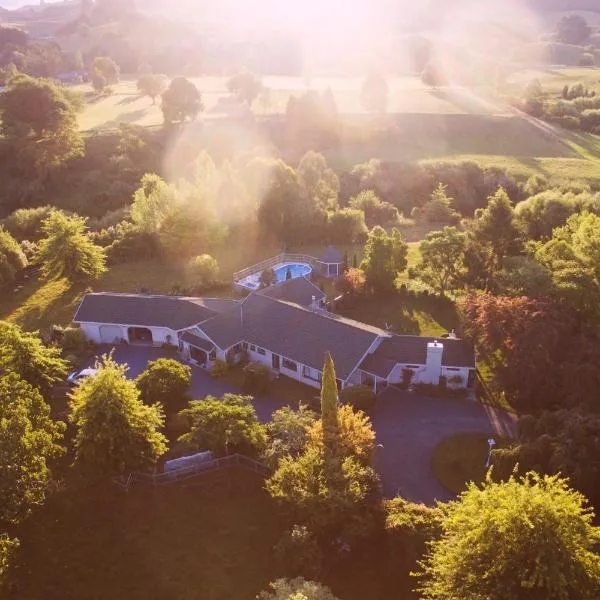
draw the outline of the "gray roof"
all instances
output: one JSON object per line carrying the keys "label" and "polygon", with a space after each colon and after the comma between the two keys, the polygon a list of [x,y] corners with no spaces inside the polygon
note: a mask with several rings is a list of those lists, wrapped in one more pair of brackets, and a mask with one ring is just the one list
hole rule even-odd
{"label": "gray roof", "polygon": [[344,262],[344,256],[339,250],[332,246],[328,246],[325,250],[320,258],[321,261],[325,263],[331,263],[331,264],[335,263],[340,264]]}
{"label": "gray roof", "polygon": [[337,377],[343,380],[348,378],[378,336],[386,334],[381,329],[321,311],[315,311],[293,304],[281,301],[277,301],[260,294],[251,294],[243,304],[240,317],[243,323],[241,329],[242,339],[267,349],[275,353],[321,371],[326,353],[330,352],[334,358]]}
{"label": "gray roof", "polygon": [[442,365],[446,367],[458,367],[475,368],[475,355],[473,346],[463,340],[403,335],[393,335],[384,340],[376,351],[364,360],[360,368],[376,376],[386,378],[397,363],[404,364],[426,365],[427,344],[436,341],[440,342],[443,346]]}
{"label": "gray roof", "polygon": [[203,300],[179,297],[127,294],[93,293],[85,295],[73,320],[78,323],[82,322],[116,324],[146,327],[165,327],[176,331],[191,327],[216,315],[216,311],[204,305]]}
{"label": "gray roof", "polygon": [[270,286],[259,292],[264,295],[277,300],[281,300],[304,306],[310,306],[312,303],[313,296],[318,302],[326,297],[325,293],[307,279],[302,277],[292,279]]}
{"label": "gray roof", "polygon": [[214,349],[214,344],[207,340],[190,331],[185,331],[181,336],[181,340],[190,344],[205,351],[209,352]]}

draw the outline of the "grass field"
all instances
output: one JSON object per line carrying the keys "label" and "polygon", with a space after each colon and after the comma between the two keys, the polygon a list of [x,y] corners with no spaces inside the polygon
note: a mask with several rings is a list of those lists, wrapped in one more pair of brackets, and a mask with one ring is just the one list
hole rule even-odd
{"label": "grass field", "polygon": [[[111,487],[65,487],[29,518],[18,532],[21,548],[8,575],[8,591],[1,597],[9,599],[43,600],[59,598],[67,600],[250,600],[274,578],[283,575],[273,553],[273,547],[285,529],[285,523],[255,475],[242,472],[230,471],[225,473],[208,475],[196,485],[148,490],[134,488],[127,494]],[[391,598],[414,599],[410,591],[413,583],[405,570],[386,562],[386,544],[378,541],[359,551],[355,555],[331,565],[321,578],[343,600],[387,600]]]}

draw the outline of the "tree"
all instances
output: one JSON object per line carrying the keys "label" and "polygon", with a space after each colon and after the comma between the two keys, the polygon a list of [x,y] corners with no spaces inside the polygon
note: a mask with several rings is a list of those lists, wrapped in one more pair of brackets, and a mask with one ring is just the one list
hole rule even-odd
{"label": "tree", "polygon": [[137,89],[142,95],[150,97],[153,105],[156,104],[156,98],[162,94],[167,89],[167,82],[165,76],[157,74],[148,73],[139,76],[137,83]]}
{"label": "tree", "polygon": [[442,523],[443,536],[429,545],[429,552],[422,564],[420,592],[426,600],[454,598],[464,600],[528,600],[535,598],[558,600],[569,598],[594,600],[600,592],[600,558],[594,548],[600,540],[600,529],[592,525],[593,516],[581,494],[569,489],[566,480],[531,473],[522,478],[511,477],[506,483],[494,483],[489,480],[480,488],[471,483],[458,501],[447,505]]}
{"label": "tree", "polygon": [[97,93],[102,93],[106,90],[108,86],[108,82],[105,76],[99,71],[93,70],[91,76],[91,80],[93,88]]}
{"label": "tree", "polygon": [[80,98],[69,91],[46,79],[37,79],[24,75],[18,75],[11,78],[0,97],[0,113],[2,120],[2,132],[14,147],[19,165],[27,174],[31,174],[31,170],[39,177],[44,175],[51,169],[59,166],[74,158],[82,156],[84,152],[84,146],[77,122],[77,112],[83,107]]}
{"label": "tree", "polygon": [[245,69],[238,72],[229,78],[226,84],[228,91],[232,94],[236,96],[239,102],[245,102],[250,107],[263,90],[264,88],[260,77],[248,70]]}
{"label": "tree", "polygon": [[418,217],[423,220],[430,223],[457,223],[460,219],[460,214],[452,208],[453,198],[449,197],[447,193],[447,186],[441,183],[439,183],[437,188],[433,191],[428,202],[424,204],[421,208],[415,209]]}
{"label": "tree", "polygon": [[44,400],[39,391],[14,373],[8,373],[0,378],[0,524],[16,523],[26,516],[34,505],[40,504],[44,500],[51,478],[48,462],[61,454],[64,450],[60,444],[65,428],[64,423],[55,421],[50,417],[50,407]]}
{"label": "tree", "polygon": [[210,450],[219,456],[238,452],[243,454],[257,456],[264,447],[266,440],[265,428],[258,420],[253,406],[251,397],[232,394],[225,394],[221,399],[209,396],[202,400],[194,400],[189,403],[189,407],[179,413],[180,418],[185,421],[188,431],[178,439],[194,450]]}
{"label": "tree", "polygon": [[514,209],[511,201],[503,188],[499,188],[495,194],[489,197],[487,207],[476,211],[475,218],[470,227],[470,238],[480,251],[486,275],[488,289],[493,286],[493,277],[502,267],[503,262],[506,257],[521,254],[523,245],[520,232],[515,220]]}
{"label": "tree", "polygon": [[268,443],[264,453],[264,461],[272,467],[276,468],[281,458],[286,456],[297,457],[304,451],[308,440],[308,430],[315,422],[317,418],[316,414],[301,403],[297,411],[288,406],[279,409],[273,413],[271,422],[267,426]]}
{"label": "tree", "polygon": [[322,208],[333,208],[337,206],[338,197],[340,189],[340,185],[339,178],[332,169],[328,167],[325,157],[321,154],[310,150],[301,159],[297,169],[298,177],[303,193],[309,198],[315,200]]}
{"label": "tree", "polygon": [[136,382],[142,402],[147,405],[159,404],[166,408],[179,407],[187,402],[191,382],[192,372],[190,367],[172,359],[161,358],[149,363],[146,369],[137,377]]}
{"label": "tree", "polygon": [[308,581],[302,578],[290,579],[279,579],[269,585],[270,590],[261,592],[257,598],[260,600],[338,600],[328,588],[318,582]]}
{"label": "tree", "polygon": [[6,26],[0,26],[0,49],[5,50],[7,46],[10,47],[27,47],[29,40],[29,36],[25,31],[16,27]]}
{"label": "tree", "polygon": [[425,66],[421,74],[421,79],[424,84],[434,89],[448,85],[448,80],[440,64],[434,60],[430,60]]}
{"label": "tree", "polygon": [[218,277],[219,271],[219,266],[217,260],[209,254],[204,254],[191,258],[188,264],[188,269],[191,275],[200,286],[208,286],[214,284]]}
{"label": "tree", "polygon": [[320,400],[321,406],[321,433],[323,446],[325,453],[330,455],[337,454],[338,434],[338,389],[334,363],[330,353],[326,353],[322,376]]}
{"label": "tree", "polygon": [[267,268],[262,271],[260,278],[260,284],[261,288],[265,288],[277,282],[277,276],[272,268]]}
{"label": "tree", "polygon": [[106,261],[105,250],[93,243],[87,234],[86,219],[78,216],[68,216],[60,211],[55,211],[41,224],[45,236],[40,242],[37,255],[37,259],[42,265],[43,276],[49,279],[65,277],[71,281],[86,279],[96,279],[106,271],[105,263]]}
{"label": "tree", "polygon": [[68,372],[67,362],[61,358],[61,352],[58,347],[43,345],[38,332],[25,332],[17,325],[6,322],[0,322],[0,372],[15,373],[22,379],[41,392],[44,397],[49,397],[52,390],[57,383],[64,380]]}
{"label": "tree", "polygon": [[375,294],[381,294],[395,290],[395,282],[398,274],[406,269],[407,261],[408,245],[403,241],[400,233],[397,229],[393,229],[392,234],[387,234],[383,228],[375,227],[370,233],[366,244],[364,258],[360,266],[365,273],[367,285]]}
{"label": "tree", "polygon": [[368,229],[366,225],[364,212],[360,210],[349,208],[346,208],[329,213],[327,227],[329,241],[334,244],[359,243],[364,242],[368,234]]}
{"label": "tree", "polygon": [[555,38],[560,42],[567,44],[580,45],[584,45],[590,36],[591,30],[584,17],[576,14],[568,14],[561,17],[557,24]]}
{"label": "tree", "polygon": [[120,73],[120,68],[110,57],[96,57],[93,62],[92,67],[92,74],[103,78],[107,85],[118,84]]}
{"label": "tree", "polygon": [[452,292],[461,287],[466,245],[466,236],[453,227],[446,227],[441,231],[429,233],[419,246],[421,260],[416,269],[418,278],[431,287],[443,297],[447,291]]}
{"label": "tree", "polygon": [[145,233],[156,234],[160,231],[167,216],[173,208],[182,202],[176,187],[166,183],[161,177],[153,173],[147,173],[142,178],[140,188],[134,193],[133,200],[130,210],[131,219],[136,229]]}
{"label": "tree", "polygon": [[16,276],[27,264],[27,260],[17,241],[0,225],[0,287],[4,287],[13,282]]}
{"label": "tree", "polygon": [[161,405],[146,406],[142,401],[135,382],[125,378],[127,366],[118,364],[109,356],[105,356],[95,366],[98,371],[95,376],[86,378],[77,386],[71,396],[70,405],[71,409],[70,420],[76,429],[75,444],[75,465],[90,478],[101,478],[122,475],[152,467],[167,450],[166,438],[159,430],[165,424]]}
{"label": "tree", "polygon": [[399,220],[399,214],[397,208],[391,204],[383,201],[371,190],[363,190],[357,196],[350,198],[349,205],[352,208],[364,211],[366,224],[369,229],[378,226],[385,228],[398,224]]}
{"label": "tree", "polygon": [[336,281],[336,290],[342,294],[355,298],[365,295],[366,281],[365,273],[361,270],[357,268],[350,268],[345,271],[342,277]]}
{"label": "tree", "polygon": [[162,93],[162,110],[165,124],[170,124],[178,122],[180,123],[184,122],[188,119],[193,120],[197,118],[198,114],[204,110],[201,94],[193,83],[183,77],[177,77],[171,81],[169,87]]}
{"label": "tree", "polygon": [[387,108],[389,92],[387,81],[380,73],[373,73],[364,80],[361,91],[361,102],[363,106],[368,112],[381,113],[385,113]]}
{"label": "tree", "polygon": [[12,538],[5,534],[0,534],[0,586],[9,568],[12,556],[19,546],[19,540]]}

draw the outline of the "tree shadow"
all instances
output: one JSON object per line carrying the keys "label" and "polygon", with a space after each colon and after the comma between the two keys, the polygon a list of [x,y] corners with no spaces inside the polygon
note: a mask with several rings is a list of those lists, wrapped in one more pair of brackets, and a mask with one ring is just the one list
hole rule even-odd
{"label": "tree shadow", "polygon": [[128,95],[124,96],[121,100],[118,101],[117,105],[125,105],[130,104],[139,100],[142,96],[135,94],[131,94],[133,95]]}

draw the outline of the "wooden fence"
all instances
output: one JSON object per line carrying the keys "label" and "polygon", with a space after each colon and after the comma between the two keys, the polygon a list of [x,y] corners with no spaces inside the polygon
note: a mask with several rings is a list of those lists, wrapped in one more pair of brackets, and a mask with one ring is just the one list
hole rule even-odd
{"label": "wooden fence", "polygon": [[134,485],[143,485],[155,487],[169,485],[192,479],[200,478],[208,473],[236,467],[255,472],[265,477],[271,474],[271,469],[262,463],[243,455],[234,454],[194,465],[189,467],[168,472],[149,474],[151,473],[131,473],[126,477],[117,478],[112,481],[120,488],[127,492]]}

